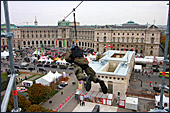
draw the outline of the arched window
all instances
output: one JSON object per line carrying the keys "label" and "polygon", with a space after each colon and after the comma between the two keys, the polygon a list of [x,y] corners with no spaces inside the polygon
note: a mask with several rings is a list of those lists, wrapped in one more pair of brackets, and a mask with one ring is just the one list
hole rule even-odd
{"label": "arched window", "polygon": [[37,46],[38,45],[38,41],[36,41]]}
{"label": "arched window", "polygon": [[89,46],[89,41],[88,43],[88,48]]}
{"label": "arched window", "polygon": [[85,46],[87,46],[87,43],[85,41]]}
{"label": "arched window", "polygon": [[34,45],[34,41],[32,41],[32,45]]}
{"label": "arched window", "polygon": [[54,41],[52,41],[52,44],[54,44]]}
{"label": "arched window", "polygon": [[79,46],[81,46],[81,42],[79,42]]}
{"label": "arched window", "polygon": [[26,42],[29,44],[27,45],[30,45],[30,41]]}
{"label": "arched window", "polygon": [[44,34],[44,37],[46,37],[46,34]]}
{"label": "arched window", "polygon": [[140,53],[142,54],[143,52],[141,49]]}
{"label": "arched window", "polygon": [[154,43],[154,38],[151,38],[151,43]]}
{"label": "arched window", "polygon": [[151,55],[153,55],[153,51],[151,49],[150,54]]}
{"label": "arched window", "polygon": [[82,46],[84,46],[84,42],[82,42]]}
{"label": "arched window", "polygon": [[26,45],[26,42],[24,40],[23,45]]}
{"label": "arched window", "polygon": [[74,41],[71,43],[74,44]]}
{"label": "arched window", "polygon": [[44,44],[46,44],[46,41],[44,41]]}
{"label": "arched window", "polygon": [[48,41],[48,44],[50,44],[50,41]]}
{"label": "arched window", "polygon": [[106,42],[106,37],[104,37],[104,42]]}

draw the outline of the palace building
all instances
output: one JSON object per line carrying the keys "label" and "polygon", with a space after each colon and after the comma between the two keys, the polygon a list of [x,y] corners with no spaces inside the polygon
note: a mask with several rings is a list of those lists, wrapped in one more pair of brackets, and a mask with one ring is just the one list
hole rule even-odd
{"label": "palace building", "polygon": [[[81,48],[86,49],[90,48],[97,52],[102,52],[102,53],[110,49],[114,50],[118,50],[122,51],[123,50],[127,51],[132,49],[137,53],[147,56],[151,55],[154,56],[158,56],[159,54],[160,35],[161,33],[160,29],[157,26],[153,25],[149,26],[145,25],[140,25],[132,21],[128,21],[127,23],[117,26],[119,25],[111,25],[99,26],[93,25],[89,26],[83,25],[85,26],[81,26],[79,22],[76,23],[77,35],[78,44]],[[58,26],[39,26],[38,23],[37,19],[35,17],[35,25],[23,25],[17,26],[13,24],[11,24],[11,31],[14,32],[14,37],[12,41],[13,45],[13,48],[19,49],[24,48],[35,47],[37,48],[41,46],[41,42],[45,47],[54,48],[58,48],[56,47],[65,48],[70,48],[73,43],[74,45],[76,41],[74,33],[75,34],[74,24],[73,22],[65,21],[58,21]],[[6,39],[2,37],[1,40],[1,50],[7,49],[7,43]],[[5,24],[1,24],[1,33],[6,31],[5,26]],[[110,44],[114,47],[112,48],[104,48],[105,45],[109,45]]]}

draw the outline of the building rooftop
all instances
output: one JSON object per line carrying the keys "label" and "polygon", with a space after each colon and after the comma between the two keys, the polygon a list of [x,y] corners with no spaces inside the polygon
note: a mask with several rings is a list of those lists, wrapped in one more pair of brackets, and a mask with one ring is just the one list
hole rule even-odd
{"label": "building rooftop", "polygon": [[89,66],[93,68],[97,74],[108,75],[118,76],[122,76],[124,77],[128,75],[129,68],[129,64],[131,63],[132,56],[133,58],[135,53],[134,51],[122,51],[112,50],[108,50],[108,51],[104,53],[104,56],[98,61],[100,62],[94,61],[90,62],[89,65]]}

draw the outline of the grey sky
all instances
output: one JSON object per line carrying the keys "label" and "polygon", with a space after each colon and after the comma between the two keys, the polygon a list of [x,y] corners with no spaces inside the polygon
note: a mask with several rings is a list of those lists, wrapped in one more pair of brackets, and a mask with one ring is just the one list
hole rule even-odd
{"label": "grey sky", "polygon": [[[167,3],[170,1],[84,1],[76,10],[76,21],[80,22],[81,25],[93,25],[98,24],[96,25],[117,24],[121,24],[125,23],[130,20],[132,20],[137,23],[140,24],[145,24],[148,22],[149,24],[153,24],[154,19],[156,25],[166,25],[167,23],[168,11],[168,7]],[[71,12],[73,8],[77,6],[80,2],[80,1],[8,1],[9,9],[10,22],[17,25],[26,24],[22,22],[29,22],[30,25],[33,24],[36,15],[38,21],[38,25],[57,25],[58,20],[62,20],[67,14]],[[1,23],[5,23],[4,18],[4,10],[3,3],[1,0]],[[65,20],[73,21],[73,14],[72,14]]]}

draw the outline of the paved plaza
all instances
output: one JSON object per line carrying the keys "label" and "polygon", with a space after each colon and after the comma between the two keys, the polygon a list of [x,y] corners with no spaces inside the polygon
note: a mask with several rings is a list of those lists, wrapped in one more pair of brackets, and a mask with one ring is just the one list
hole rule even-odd
{"label": "paved plaza", "polygon": [[90,102],[85,102],[85,106],[80,106],[80,104],[76,105],[78,106],[71,112],[92,112],[92,111],[95,106],[96,105],[100,105],[100,112],[117,112],[118,108],[119,107],[105,105],[101,104],[98,104]]}

